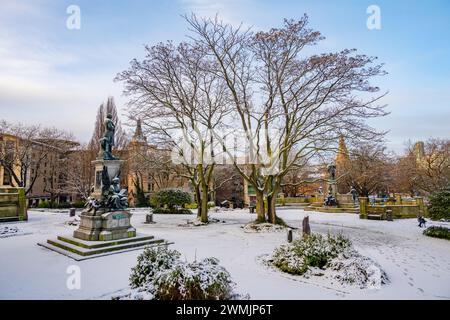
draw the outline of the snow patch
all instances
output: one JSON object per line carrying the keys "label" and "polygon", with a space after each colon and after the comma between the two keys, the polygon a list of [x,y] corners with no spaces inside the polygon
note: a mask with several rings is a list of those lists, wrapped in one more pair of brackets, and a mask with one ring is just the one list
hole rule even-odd
{"label": "snow patch", "polygon": [[30,232],[25,232],[17,227],[18,226],[0,226],[0,238],[4,238],[16,236],[31,234]]}

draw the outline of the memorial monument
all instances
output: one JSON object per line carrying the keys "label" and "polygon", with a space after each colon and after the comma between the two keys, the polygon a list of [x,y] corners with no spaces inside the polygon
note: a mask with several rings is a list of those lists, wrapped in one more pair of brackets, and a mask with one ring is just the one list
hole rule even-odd
{"label": "memorial monument", "polygon": [[104,241],[128,238],[136,236],[136,230],[130,225],[131,215],[129,210],[127,200],[127,191],[124,189],[120,189],[120,174],[123,161],[116,157],[112,154],[115,138],[115,124],[113,123],[111,115],[107,115],[104,126],[105,128],[105,135],[100,141],[101,149],[97,159],[93,163],[95,168],[94,187],[85,209],[80,216],[81,220],[80,226],[74,233],[75,238],[92,241]]}
{"label": "memorial monument", "polygon": [[82,260],[98,256],[132,250],[143,246],[156,245],[167,245],[168,243],[161,239],[156,239],[152,236],[136,234],[136,230],[131,224],[132,215],[128,207],[127,189],[120,189],[120,174],[124,161],[113,155],[113,148],[115,144],[115,125],[110,114],[108,114],[104,124],[105,134],[99,141],[101,149],[96,160],[92,162],[94,169],[94,183],[91,194],[83,211],[80,215],[80,226],[69,236],[59,236],[54,240],[49,239],[46,243],[37,243],[40,245],[68,256],[76,260]]}

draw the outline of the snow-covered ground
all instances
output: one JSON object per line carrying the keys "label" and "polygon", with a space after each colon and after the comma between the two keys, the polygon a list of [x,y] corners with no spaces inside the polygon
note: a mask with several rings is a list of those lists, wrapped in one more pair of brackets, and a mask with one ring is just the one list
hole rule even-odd
{"label": "snow-covered ground", "polygon": [[[245,210],[212,212],[210,216],[221,221],[207,226],[182,226],[189,219],[193,219],[195,215],[154,215],[155,224],[144,224],[146,211],[136,210],[131,221],[139,233],[150,234],[175,243],[170,247],[179,250],[186,259],[191,260],[212,256],[217,257],[230,273],[237,285],[237,292],[250,295],[251,299],[450,299],[450,241],[424,236],[415,219],[397,220],[393,222],[360,220],[357,215],[347,214],[305,212],[298,209],[281,209],[277,212],[290,226],[299,227],[304,216],[309,215],[312,232],[331,233],[342,232],[350,238],[358,251],[379,264],[389,277],[390,283],[378,289],[359,289],[355,287],[343,287],[338,284],[328,283],[314,277],[308,278],[289,275],[263,265],[262,260],[273,252],[274,248],[286,242],[286,231],[261,233],[245,232],[242,226],[256,218]],[[127,288],[130,271],[142,249],[78,262],[67,257],[39,246],[36,242],[43,242],[58,235],[71,234],[76,227],[66,222],[74,220],[66,213],[29,211],[29,222],[22,222],[2,224],[19,231],[17,235],[0,238],[0,299],[106,299]],[[66,283],[68,278],[67,268],[72,265],[80,266],[81,273],[81,289],[68,290]],[[300,231],[294,231],[297,238]]]}

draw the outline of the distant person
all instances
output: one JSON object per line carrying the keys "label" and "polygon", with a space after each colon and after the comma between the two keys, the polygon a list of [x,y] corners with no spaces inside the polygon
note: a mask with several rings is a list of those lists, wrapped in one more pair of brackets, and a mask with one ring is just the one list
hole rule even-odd
{"label": "distant person", "polygon": [[421,215],[418,219],[419,225],[417,226],[421,227],[419,228],[426,227],[426,221]]}

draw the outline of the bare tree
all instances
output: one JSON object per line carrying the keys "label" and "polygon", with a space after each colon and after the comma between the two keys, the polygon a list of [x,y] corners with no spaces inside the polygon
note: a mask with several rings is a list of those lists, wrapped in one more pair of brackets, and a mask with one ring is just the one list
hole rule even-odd
{"label": "bare tree", "polygon": [[391,172],[391,167],[394,162],[394,157],[390,154],[387,153],[385,146],[379,143],[369,142],[371,143],[362,143],[358,144],[350,150],[350,158],[343,169],[346,173],[341,180],[349,187],[354,187],[358,194],[366,197],[374,193],[383,192],[387,192],[392,181]]}
{"label": "bare tree", "polygon": [[[210,72],[225,82],[235,121],[229,121],[228,126],[245,131],[249,150],[250,164],[244,168],[234,161],[235,170],[256,189],[258,220],[276,223],[275,201],[284,177],[293,168],[303,168],[322,153],[336,150],[336,142],[340,136],[354,140],[376,140],[383,134],[366,125],[365,119],[386,115],[384,107],[376,104],[383,95],[369,96],[379,92],[379,88],[372,86],[368,80],[385,74],[381,65],[374,64],[376,58],[357,54],[355,49],[332,53],[308,56],[304,53],[304,49],[315,45],[323,38],[320,33],[308,28],[308,19],[306,15],[298,21],[285,20],[284,28],[255,33],[223,23],[217,19],[198,19],[194,14],[186,18],[193,33],[192,40],[195,46],[206,48],[213,61],[210,65]],[[268,203],[267,212],[263,204],[265,196]],[[223,143],[224,150],[231,154]]]}
{"label": "bare tree", "polygon": [[174,156],[179,159],[179,164],[185,169],[179,174],[190,180],[195,191],[199,209],[198,213],[202,222],[208,222],[208,201],[215,163],[211,160],[214,156],[212,130],[219,130],[223,118],[227,112],[227,98],[224,93],[225,85],[223,80],[210,71],[210,59],[206,53],[205,48],[185,42],[176,46],[169,42],[146,48],[147,57],[142,61],[133,60],[129,69],[117,75],[116,80],[125,82],[124,93],[132,97],[129,105],[131,117],[137,117],[141,119],[149,134],[157,144],[162,144],[172,151]]}
{"label": "bare tree", "polygon": [[69,194],[74,194],[81,197],[83,200],[87,200],[90,195],[94,183],[93,179],[91,159],[91,152],[87,145],[80,145],[70,151],[64,161],[69,164],[69,165],[65,174],[65,178],[64,191]]}
{"label": "bare tree", "polygon": [[2,140],[0,143],[0,164],[11,178],[15,185],[25,188],[25,192],[27,195],[31,192],[36,181],[40,177],[46,178],[46,191],[52,189],[50,193],[57,189],[58,178],[55,181],[55,172],[60,165],[59,159],[65,155],[76,144],[72,135],[64,131],[59,130],[55,128],[43,128],[40,126],[28,126],[20,123],[12,124],[2,120],[0,126],[0,136]]}
{"label": "bare tree", "polygon": [[398,159],[393,171],[394,183],[395,189],[401,192],[408,192],[413,195],[420,194],[429,194],[447,185],[450,180],[450,139],[440,139],[432,138],[424,142],[419,142],[413,145],[411,142],[408,142],[406,154]]}

